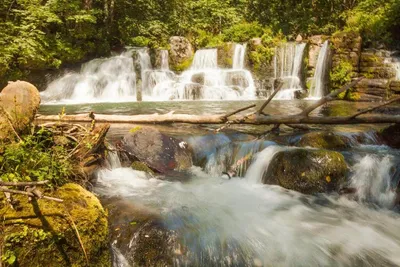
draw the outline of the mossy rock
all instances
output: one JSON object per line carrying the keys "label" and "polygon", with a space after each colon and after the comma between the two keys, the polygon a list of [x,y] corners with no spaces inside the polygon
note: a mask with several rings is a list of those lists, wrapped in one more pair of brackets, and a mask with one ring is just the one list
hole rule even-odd
{"label": "mossy rock", "polygon": [[17,81],[15,82],[11,82],[0,92],[0,140],[9,138],[15,136],[14,130],[19,133],[23,132],[30,124],[33,120],[40,104],[40,97],[39,92],[35,86],[27,82],[21,81]]}
{"label": "mossy rock", "polygon": [[[0,245],[4,248],[3,259],[6,266],[51,266],[55,267],[74,266],[111,266],[108,244],[108,229],[107,214],[98,200],[93,194],[76,184],[67,184],[52,193],[46,192],[47,195],[63,199],[63,203],[42,199],[30,202],[26,196],[12,195],[17,203],[15,211],[10,206],[4,197],[0,194],[0,213],[5,226],[2,233],[5,238],[0,240]],[[76,232],[75,225],[87,255],[88,265]]]}
{"label": "mossy rock", "polygon": [[145,163],[139,161],[135,161],[131,164],[131,168],[134,170],[140,171],[153,175],[154,173],[154,171],[149,168]]}
{"label": "mossy rock", "polygon": [[334,151],[320,150],[292,149],[292,150],[278,152],[273,158],[265,172],[262,180],[264,184],[272,184],[279,185],[287,189],[294,190],[302,193],[309,194],[321,193],[338,190],[345,180],[345,176],[348,170],[347,165],[342,154]]}
{"label": "mossy rock", "polygon": [[297,146],[304,147],[309,147],[327,149],[344,149],[350,147],[350,141],[347,137],[336,134],[335,133],[322,131],[323,132],[311,132],[306,134],[302,136],[298,142],[296,144]]}

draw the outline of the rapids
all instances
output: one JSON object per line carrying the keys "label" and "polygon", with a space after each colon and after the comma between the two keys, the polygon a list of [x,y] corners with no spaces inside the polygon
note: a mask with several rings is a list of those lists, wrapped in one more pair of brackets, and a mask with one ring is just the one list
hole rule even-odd
{"label": "rapids", "polygon": [[[399,230],[400,216],[393,208],[394,195],[390,179],[394,165],[399,163],[399,152],[378,144],[353,143],[354,148],[344,153],[351,168],[351,175],[349,182],[358,189],[356,196],[350,197],[335,194],[305,195],[275,186],[260,184],[261,177],[276,152],[292,148],[278,145],[273,142],[238,142],[239,148],[233,149],[228,138],[221,136],[214,145],[228,148],[220,150],[200,146],[194,147],[195,153],[199,157],[205,156],[207,160],[205,167],[192,167],[188,182],[177,182],[157,179],[144,173],[127,168],[121,168],[115,156],[111,156],[112,169],[104,169],[99,172],[96,192],[104,198],[119,197],[136,205],[140,205],[156,211],[161,215],[163,226],[177,233],[179,242],[185,246],[188,252],[183,256],[179,253],[174,257],[175,266],[400,266],[400,234]],[[231,164],[227,158],[234,156],[233,161],[248,153],[253,153],[254,157],[243,171],[243,178],[235,177],[230,180],[222,174],[223,169]],[[114,266],[124,267],[129,265],[122,254],[113,246],[115,259]],[[192,142],[201,142],[196,137]],[[367,142],[373,142],[373,136]],[[213,143],[209,140],[204,143]]]}

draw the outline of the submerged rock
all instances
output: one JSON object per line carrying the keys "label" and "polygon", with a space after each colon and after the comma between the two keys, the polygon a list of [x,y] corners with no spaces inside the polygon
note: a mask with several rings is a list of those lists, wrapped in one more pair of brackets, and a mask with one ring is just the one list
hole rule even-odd
{"label": "submerged rock", "polygon": [[178,171],[184,171],[189,169],[192,165],[192,154],[187,143],[161,133],[157,129],[148,127],[140,127],[134,129],[123,138],[122,143],[122,149],[128,153],[129,157],[132,161],[140,161],[146,164],[151,169],[163,174]]}
{"label": "submerged rock", "polygon": [[323,132],[311,132],[306,134],[302,136],[298,142],[296,144],[297,146],[304,147],[308,147],[328,149],[344,149],[350,147],[350,140],[346,137],[335,133],[322,131]]}
{"label": "submerged rock", "polygon": [[33,120],[40,104],[40,97],[39,92],[35,86],[27,82],[21,81],[11,82],[0,92],[0,140],[15,136],[13,128],[14,128],[16,132],[20,133],[26,129]]}
{"label": "submerged rock", "polygon": [[[64,199],[63,203],[42,199],[36,201],[28,202],[28,196],[13,195],[15,203],[20,203],[14,206],[16,210],[11,208],[4,197],[0,193],[0,212],[6,225],[3,229],[0,246],[4,248],[3,255],[4,262],[12,262],[17,266],[51,266],[55,267],[62,266],[111,266],[108,244],[108,229],[107,214],[97,198],[77,184],[66,184],[53,193],[54,197]],[[87,253],[87,261],[84,257]]]}
{"label": "submerged rock", "polygon": [[338,190],[340,186],[344,181],[348,168],[344,159],[343,155],[337,152],[325,150],[317,150],[295,149],[291,150],[278,152],[271,161],[268,168],[264,174],[262,181],[265,184],[272,184],[279,185],[287,189],[298,191],[302,193],[309,194],[320,193]]}

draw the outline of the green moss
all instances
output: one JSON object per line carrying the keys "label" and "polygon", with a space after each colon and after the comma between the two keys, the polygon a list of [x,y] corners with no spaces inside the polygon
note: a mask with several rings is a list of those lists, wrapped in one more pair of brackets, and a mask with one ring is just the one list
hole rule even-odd
{"label": "green moss", "polygon": [[135,170],[145,172],[152,175],[154,174],[154,171],[149,168],[145,163],[139,161],[135,161],[131,164],[131,168]]}
{"label": "green moss", "polygon": [[174,71],[181,72],[186,70],[189,69],[192,63],[194,57],[192,57],[186,60],[181,63],[175,64],[177,65],[170,65],[170,68]]}
{"label": "green moss", "polygon": [[15,200],[20,203],[16,206],[16,211],[11,208],[2,195],[0,197],[0,212],[4,217],[3,239],[0,243],[5,249],[5,254],[8,258],[3,257],[4,263],[15,257],[15,263],[19,266],[86,266],[86,260],[73,225],[75,224],[88,257],[89,266],[111,266],[108,245],[108,229],[107,214],[102,207],[98,199],[91,193],[76,184],[67,184],[53,192],[46,192],[47,195],[63,199],[63,203],[40,199],[29,203],[26,196],[14,196]]}
{"label": "green moss", "polygon": [[305,147],[321,148],[328,149],[341,149],[348,148],[349,146],[349,141],[346,137],[342,136],[329,132],[313,132],[303,135],[297,144],[298,146]]}

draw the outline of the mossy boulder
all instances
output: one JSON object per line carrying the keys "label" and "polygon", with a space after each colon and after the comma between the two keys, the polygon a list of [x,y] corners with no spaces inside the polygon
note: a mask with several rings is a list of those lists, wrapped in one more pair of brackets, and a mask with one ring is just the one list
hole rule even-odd
{"label": "mossy boulder", "polygon": [[140,171],[153,175],[154,173],[154,171],[149,168],[145,163],[139,161],[135,161],[131,164],[131,168],[134,170]]}
{"label": "mossy boulder", "polygon": [[40,104],[40,97],[39,92],[35,86],[27,82],[21,81],[17,81],[15,82],[11,82],[0,92],[0,140],[9,138],[15,136],[13,128],[14,128],[16,132],[20,133],[28,127],[34,118]]}
{"label": "mossy boulder", "polygon": [[163,174],[179,171],[184,171],[189,169],[192,165],[192,153],[188,146],[188,144],[183,141],[177,139],[166,135],[154,128],[148,127],[141,127],[130,132],[126,135],[124,137],[121,143],[123,150],[127,152],[132,161],[139,161],[144,163],[151,169]]}
{"label": "mossy boulder", "polygon": [[322,131],[320,132],[311,132],[303,135],[300,139],[296,144],[297,146],[304,147],[309,147],[327,149],[344,149],[350,147],[350,141],[347,137],[337,134],[330,132]]}
{"label": "mossy boulder", "polygon": [[281,151],[276,154],[271,161],[268,168],[264,174],[262,180],[264,184],[272,184],[279,185],[287,189],[294,190],[302,193],[309,194],[321,193],[338,190],[345,180],[345,176],[348,170],[347,165],[342,154],[333,151],[323,150],[292,149],[294,150]]}
{"label": "mossy boulder", "polygon": [[[3,248],[3,259],[6,266],[51,266],[55,267],[74,266],[111,266],[108,244],[108,229],[107,214],[97,198],[90,192],[75,184],[67,184],[54,191],[45,194],[64,199],[63,203],[42,199],[29,202],[27,196],[13,195],[16,210],[13,210],[1,193],[0,198],[0,211],[4,225],[2,234],[4,238],[0,239],[0,244]],[[79,239],[80,237],[87,256],[87,262]]]}

